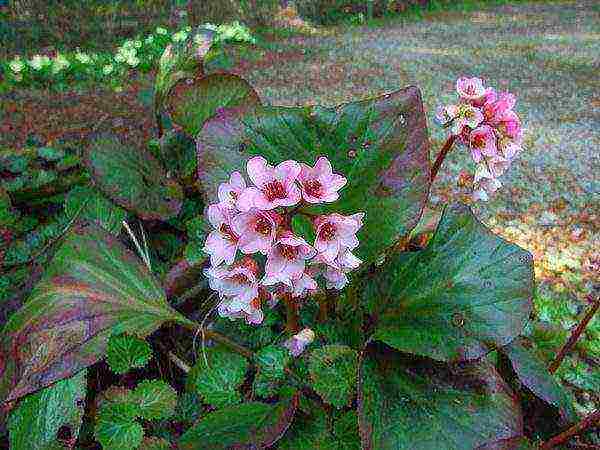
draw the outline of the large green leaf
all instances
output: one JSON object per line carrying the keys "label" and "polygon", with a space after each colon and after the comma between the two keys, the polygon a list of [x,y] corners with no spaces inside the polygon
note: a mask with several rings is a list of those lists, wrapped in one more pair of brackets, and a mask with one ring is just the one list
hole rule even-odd
{"label": "large green leaf", "polygon": [[234,448],[256,448],[260,449],[270,447],[281,438],[291,424],[298,406],[299,394],[295,394],[288,400],[281,401],[277,404],[269,404],[257,402],[251,402],[225,408],[211,413],[205,416],[184,433],[179,442],[179,449],[184,450],[216,450]]}
{"label": "large green leaf", "polygon": [[238,389],[244,381],[245,374],[248,367],[248,361],[242,356],[232,352],[221,346],[217,346],[206,349],[205,354],[199,357],[188,377],[188,387],[198,393],[205,402],[219,408],[227,405],[236,404],[242,400]]}
{"label": "large green leaf", "polygon": [[361,357],[358,396],[359,425],[363,450],[409,449],[414,450],[472,450],[491,443],[522,436],[522,420],[520,408],[512,393],[491,365],[464,365],[452,368],[426,359],[415,361],[380,344],[368,346]]}
{"label": "large green leaf", "polygon": [[148,152],[130,145],[122,144],[118,137],[106,133],[93,140],[87,149],[85,161],[94,181],[101,191],[122,207],[132,211],[144,219],[149,220],[153,219],[164,220],[177,215],[181,207],[183,198],[183,191],[180,185],[172,179],[168,178],[165,170],[157,160]]}
{"label": "large green leaf", "polygon": [[349,347],[344,345],[327,345],[311,352],[309,363],[309,371],[311,379],[311,385],[324,400],[337,408],[341,408],[348,405],[355,392],[357,369],[357,352]]}
{"label": "large green leaf", "polygon": [[564,419],[569,422],[573,422],[577,419],[577,415],[574,409],[573,404],[567,392],[548,370],[542,359],[538,355],[536,351],[535,344],[523,338],[519,338],[509,344],[501,349],[508,357],[516,374],[520,381],[538,397],[557,408]]}
{"label": "large green leaf", "polygon": [[363,227],[358,234],[361,244],[357,251],[359,257],[368,262],[372,261],[400,236],[408,232],[417,222],[428,195],[430,170],[426,124],[420,92],[416,87],[409,87],[384,96],[340,105],[334,108],[318,107],[259,107],[245,112],[235,108],[223,110],[220,114],[207,121],[197,138],[199,176],[210,203],[215,202],[218,185],[228,179],[230,173],[236,170],[244,172],[247,159],[260,154],[273,165],[290,158],[313,165],[319,156],[328,156],[336,173],[340,173],[348,179],[347,185],[342,189],[339,201],[329,205],[311,208],[313,212],[337,211],[345,215],[362,211],[366,213]]}
{"label": "large green leaf", "polygon": [[157,151],[157,155],[166,169],[174,176],[183,181],[193,179],[196,174],[197,160],[196,155],[195,142],[192,138],[182,131],[172,129],[165,133],[160,139]]}
{"label": "large green leaf", "polygon": [[488,352],[490,345],[504,346],[521,333],[532,309],[532,293],[534,279],[532,257],[527,251],[495,235],[476,219],[468,207],[461,204],[446,208],[435,234],[423,251],[397,254],[390,258],[379,272],[365,278],[364,303],[378,322],[372,339],[382,341],[399,350],[443,361],[477,359]]}
{"label": "large green leaf", "polygon": [[204,122],[216,113],[221,108],[255,106],[261,104],[258,94],[246,80],[233,74],[213,74],[189,83],[185,80],[181,80],[170,90],[167,106],[173,121],[182,127],[188,135],[195,137],[201,129]]}
{"label": "large green leaf", "polygon": [[98,191],[90,187],[84,186],[77,186],[71,190],[65,199],[64,210],[67,219],[71,220],[76,217],[82,220],[87,220],[100,226],[113,234],[118,235],[121,229],[123,220],[127,217],[126,211],[113,203]]}
{"label": "large green leaf", "polygon": [[8,420],[8,427],[10,439],[10,448],[16,450],[53,450],[62,447],[57,440],[57,434],[61,428],[67,427],[71,438],[77,439],[84,412],[87,381],[86,374],[88,370],[84,369],[74,376],[57,382],[28,397],[24,398],[10,414]]}
{"label": "large green leaf", "polygon": [[0,398],[2,402],[8,402],[70,376],[100,360],[104,355],[109,337],[113,334],[125,332],[142,337],[152,332],[167,320],[187,321],[166,303],[164,292],[138,258],[112,235],[94,225],[88,225],[71,229],[49,265],[42,279],[32,292],[28,301],[20,310],[13,314],[4,329],[0,346]]}
{"label": "large green leaf", "polygon": [[255,359],[257,367],[257,372],[255,377],[253,386],[255,394],[262,397],[268,397],[274,395],[280,385],[285,379],[285,366],[290,363],[291,358],[287,349],[277,345],[269,345],[259,350],[255,355]]}

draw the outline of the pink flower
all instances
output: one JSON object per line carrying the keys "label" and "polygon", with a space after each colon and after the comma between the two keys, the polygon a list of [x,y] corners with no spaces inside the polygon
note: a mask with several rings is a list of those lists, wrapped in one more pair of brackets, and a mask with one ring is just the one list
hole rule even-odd
{"label": "pink flower", "polygon": [[279,206],[292,206],[296,204],[300,201],[301,195],[300,190],[295,182],[301,170],[300,165],[295,161],[289,160],[281,163],[275,167],[269,165],[265,159],[259,156],[250,159],[247,164],[247,171],[250,178],[257,187],[250,187],[245,189],[240,196],[237,203],[238,208],[242,211],[248,211],[252,206],[262,210],[268,210],[273,209]]}
{"label": "pink flower", "polygon": [[498,155],[492,158],[488,159],[487,164],[488,162],[488,167],[491,174],[494,178],[500,177],[508,168],[511,162],[508,159]]}
{"label": "pink flower", "polygon": [[289,232],[284,232],[270,249],[265,268],[265,277],[262,282],[263,285],[272,285],[281,282],[292,287],[292,280],[296,280],[300,278],[304,272],[305,266],[305,261],[313,257],[317,252],[303,239],[295,236]]}
{"label": "pink flower", "polygon": [[499,119],[496,128],[504,135],[514,139],[518,137],[521,133],[521,123],[519,118],[515,112],[511,110],[504,113]]}
{"label": "pink flower", "polygon": [[516,102],[515,96],[509,93],[502,93],[498,99],[496,100],[486,102],[483,106],[483,113],[486,121],[492,124],[498,123],[502,116],[513,108]]}
{"label": "pink flower", "polygon": [[463,131],[464,128],[468,126],[472,129],[476,128],[483,120],[483,114],[479,109],[468,104],[460,104],[458,107],[458,112],[456,117],[453,122],[451,130],[452,134],[456,135],[460,135]]}
{"label": "pink flower", "polygon": [[208,277],[210,288],[218,292],[221,297],[231,297],[235,305],[246,304],[258,296],[258,280],[257,282],[258,267],[257,263],[250,257],[245,257],[231,267],[211,267],[204,270],[204,274]]}
{"label": "pink flower", "polygon": [[365,213],[357,213],[350,216],[345,216],[335,213],[327,215],[319,216],[314,220],[316,232],[315,248],[324,260],[329,261],[333,261],[343,248],[353,249],[360,245],[355,233],[363,226],[362,220]]}
{"label": "pink flower", "polygon": [[266,255],[269,251],[275,238],[277,225],[275,220],[279,220],[279,216],[274,213],[263,211],[253,208],[248,211],[237,214],[231,221],[231,227],[233,231],[239,238],[238,244],[239,248],[243,253],[250,254],[260,252]]}
{"label": "pink flower", "polygon": [[485,92],[482,98],[478,100],[474,100],[470,102],[473,106],[480,107],[487,103],[495,102],[497,98],[497,94],[494,88],[490,87],[489,87],[485,89]]}
{"label": "pink flower", "polygon": [[320,157],[316,162],[314,168],[302,163],[300,163],[301,169],[298,179],[304,200],[310,203],[332,202],[336,201],[339,197],[338,191],[348,182],[344,177],[333,173],[331,164],[328,159],[324,157]]}
{"label": "pink flower", "polygon": [[470,132],[470,144],[473,160],[480,163],[482,154],[491,157],[497,155],[496,137],[493,129],[487,125],[482,125]]}
{"label": "pink flower", "polygon": [[220,203],[226,206],[230,209],[235,209],[238,198],[246,187],[246,183],[241,174],[236,171],[231,174],[229,182],[220,184],[218,188],[218,196]]}
{"label": "pink flower", "polygon": [[293,357],[297,357],[305,350],[306,346],[314,341],[315,335],[313,331],[308,328],[306,328],[301,331],[284,342],[282,345],[288,349],[290,353]]}
{"label": "pink flower", "polygon": [[292,286],[291,293],[294,298],[304,297],[313,293],[319,288],[311,273],[312,272],[308,269],[302,273],[301,277],[292,281]]}
{"label": "pink flower", "polygon": [[233,263],[237,251],[238,243],[238,237],[231,229],[231,211],[221,204],[214,204],[209,206],[208,211],[208,218],[210,223],[216,230],[209,233],[203,250],[211,256],[211,265],[216,266],[220,265],[224,261],[228,265]]}
{"label": "pink flower", "polygon": [[486,94],[486,90],[481,79],[476,77],[472,78],[462,77],[457,80],[456,85],[456,90],[460,97],[466,100],[473,101],[479,100]]}

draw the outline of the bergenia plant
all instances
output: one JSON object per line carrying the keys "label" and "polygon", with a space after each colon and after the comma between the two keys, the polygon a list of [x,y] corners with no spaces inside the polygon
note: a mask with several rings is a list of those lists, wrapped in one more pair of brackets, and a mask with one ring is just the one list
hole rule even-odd
{"label": "bergenia plant", "polygon": [[[454,141],[468,150],[474,162],[474,197],[484,199],[500,187],[499,178],[522,148],[522,132],[513,94],[495,92],[478,78],[460,78],[456,85],[458,102],[441,108],[437,118],[451,134],[432,167],[425,114],[419,89],[412,86],[372,98],[330,107],[286,107],[265,105],[251,85],[235,74],[209,73],[203,61],[216,38],[211,30],[199,29],[164,51],[158,70],[155,101],[157,126],[171,123],[145,149],[104,128],[87,137],[85,151],[45,147],[0,157],[0,266],[4,284],[14,291],[8,304],[12,310],[0,336],[0,381],[1,429],[9,432],[0,447],[13,449],[102,448],[108,450],[270,448],[302,450],[315,448],[380,450],[393,449],[436,450],[531,449],[544,439],[543,449],[554,447],[594,423],[594,415],[579,422],[568,392],[551,376],[586,325],[582,323],[548,370],[530,335],[534,278],[532,255],[490,231],[466,204],[430,205],[431,184]],[[21,187],[16,174],[24,168],[39,174],[57,173],[48,184]],[[31,218],[30,212],[55,216]],[[45,224],[29,234],[33,223]],[[13,71],[24,70],[16,60]]]}
{"label": "bergenia plant", "polygon": [[[472,200],[488,201],[490,195],[503,186],[498,178],[505,172],[523,148],[523,133],[520,119],[514,110],[516,99],[514,95],[507,92],[499,93],[492,87],[486,87],[480,78],[461,77],[456,81],[457,103],[439,107],[435,119],[437,123],[449,129],[450,137],[439,156],[443,158],[454,142],[469,150],[475,166]],[[440,165],[435,162],[433,174],[434,178]]]}
{"label": "bergenia plant", "polygon": [[[318,290],[318,279],[322,280],[322,288],[342,290],[348,283],[348,273],[360,266],[361,260],[351,252],[360,245],[355,233],[362,227],[364,213],[345,215],[334,213],[315,215],[302,211],[305,206],[323,203],[335,203],[347,181],[343,176],[334,173],[330,161],[325,157],[319,157],[313,166],[288,159],[273,167],[262,156],[256,156],[247,161],[246,170],[250,183],[237,171],[218,187],[218,202],[208,206],[207,214],[213,229],[208,235],[203,249],[210,257],[211,267],[204,270],[211,288],[217,292],[221,301],[218,310],[220,315],[231,319],[244,318],[248,323],[259,324],[263,319],[262,307],[264,303],[275,305],[280,298],[298,303]],[[311,223],[315,241],[308,243],[309,237],[293,232],[292,223],[296,215],[306,215]]]}

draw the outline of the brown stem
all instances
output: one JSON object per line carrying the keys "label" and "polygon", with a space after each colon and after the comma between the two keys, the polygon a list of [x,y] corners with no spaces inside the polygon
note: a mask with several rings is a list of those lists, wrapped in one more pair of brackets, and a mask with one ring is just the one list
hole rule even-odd
{"label": "brown stem", "polygon": [[[559,353],[548,369],[550,373],[554,373],[560,366],[565,357],[573,348],[591,320],[600,307],[600,297],[598,297],[592,304],[585,316],[571,334],[568,340],[559,352]],[[591,300],[590,295],[589,299]]]}
{"label": "brown stem", "polygon": [[329,307],[326,295],[320,294],[317,298],[319,305],[318,320],[321,324],[322,323],[326,322],[328,317],[329,311]]}
{"label": "brown stem", "polygon": [[289,333],[295,334],[300,331],[299,319],[298,306],[295,300],[292,298],[291,293],[285,293],[283,296],[283,300],[285,304],[286,308],[287,317],[286,328]]}
{"label": "brown stem", "polygon": [[457,138],[455,135],[451,135],[444,144],[442,148],[438,154],[436,159],[432,167],[430,179],[432,184],[435,179],[440,168],[444,160],[451,149],[454,143]]}
{"label": "brown stem", "polygon": [[595,412],[589,415],[576,424],[565,431],[557,435],[541,445],[539,450],[546,450],[551,449],[566,442],[572,437],[581,433],[595,424],[600,424],[600,410],[596,410]]}

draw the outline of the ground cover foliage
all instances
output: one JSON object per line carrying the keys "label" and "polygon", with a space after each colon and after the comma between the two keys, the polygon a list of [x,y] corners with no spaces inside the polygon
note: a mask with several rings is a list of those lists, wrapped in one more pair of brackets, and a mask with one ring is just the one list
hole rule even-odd
{"label": "ground cover foliage", "polygon": [[[416,232],[429,191],[429,150],[420,90],[410,87],[384,96],[331,108],[314,107],[282,108],[265,105],[246,81],[228,74],[206,74],[197,58],[190,64],[191,39],[162,60],[154,98],[163,135],[140,149],[113,132],[91,135],[84,155],[75,149],[40,147],[35,154],[5,158],[4,165],[13,176],[32,166],[41,182],[10,178],[21,185],[2,195],[4,240],[27,229],[36,231],[5,251],[3,263],[28,295],[26,301],[10,318],[3,335],[2,396],[11,445],[30,449],[25,433],[38,432],[41,448],[98,442],[105,448],[214,448],[245,447],[315,448],[315,441],[327,448],[434,448],[468,448],[526,448],[576,420],[568,394],[550,376],[523,335],[532,309],[533,273],[531,254],[489,232],[463,204],[448,205],[432,230]],[[352,186],[350,202],[367,210],[359,251],[366,263],[341,295],[307,300],[301,307],[301,324],[315,330],[316,340],[298,360],[281,351],[285,331],[285,308],[265,309],[266,318],[258,328],[218,318],[206,337],[226,336],[246,349],[224,343],[200,349],[204,342],[200,324],[216,303],[200,273],[207,260],[201,249],[208,230],[202,213],[223,177],[225,160],[236,169],[252,155],[267,152],[272,164],[292,155],[311,164],[323,152],[331,152]],[[57,180],[70,187],[60,170],[82,184],[61,197],[61,188],[45,193],[52,170],[58,170]],[[525,414],[529,401],[539,401],[545,425],[534,427]],[[44,212],[49,223],[31,223],[30,210]],[[33,425],[26,425],[36,409],[47,413]],[[210,43],[211,31],[203,30],[199,42]],[[35,255],[38,269],[27,267]],[[355,168],[371,168],[369,174]]]}

